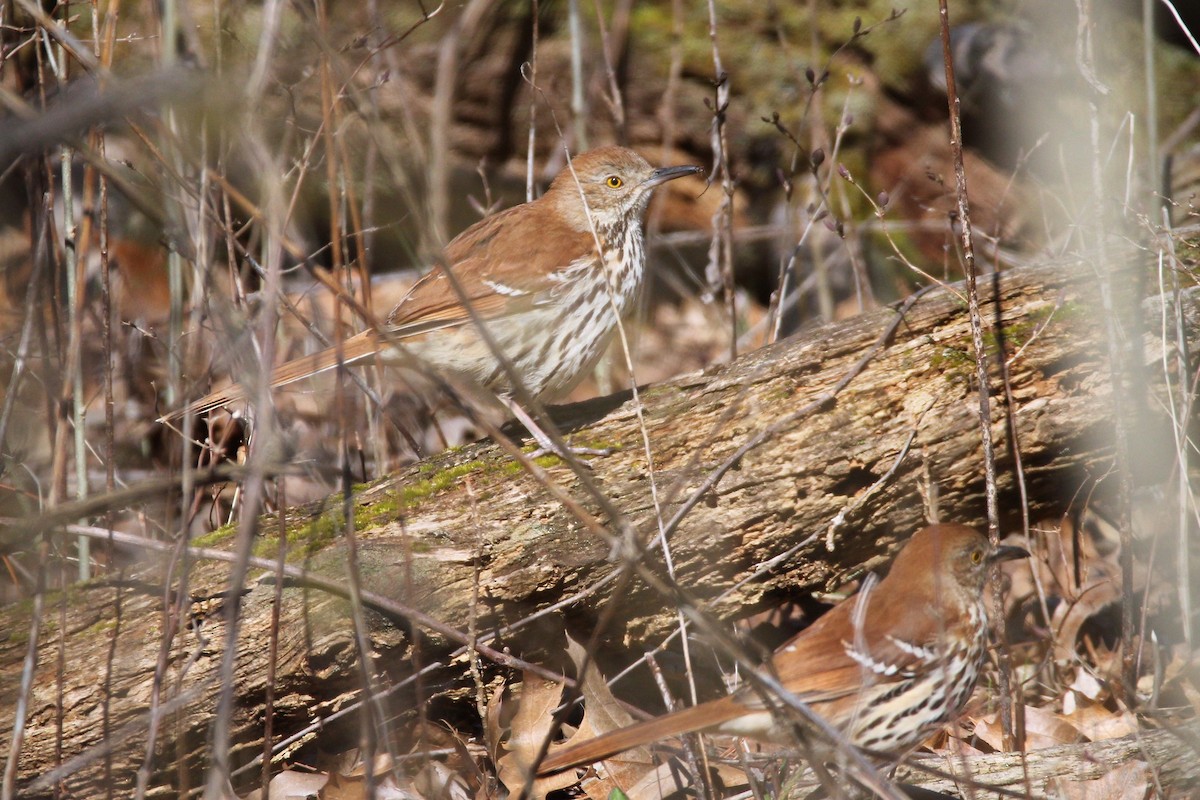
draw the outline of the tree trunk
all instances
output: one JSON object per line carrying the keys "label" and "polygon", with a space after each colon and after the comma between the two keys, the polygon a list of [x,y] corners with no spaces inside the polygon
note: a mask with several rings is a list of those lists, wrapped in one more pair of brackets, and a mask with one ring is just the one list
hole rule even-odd
{"label": "tree trunk", "polygon": [[[943,519],[983,525],[984,483],[969,323],[959,287],[927,293],[902,310],[885,309],[808,331],[722,366],[642,390],[640,416],[628,393],[560,409],[553,415],[575,443],[619,447],[579,476],[556,460],[545,476],[611,533],[650,542],[678,512],[687,511],[668,535],[676,584],[717,618],[736,618],[886,563],[887,553],[926,519],[930,507]],[[556,668],[565,626],[585,640],[610,613],[599,639],[602,666],[657,646],[679,624],[674,605],[636,580],[615,580],[614,546],[493,443],[484,442],[435,457],[360,490],[352,500],[362,587],[418,610],[461,632],[501,633],[492,646]],[[229,570],[222,563],[195,562],[180,587],[180,569],[148,555],[134,578],[100,580],[45,599],[19,773],[31,796],[45,794],[56,779],[78,796],[102,796],[107,768],[118,796],[128,791],[145,756],[155,666],[162,658],[161,713],[149,783],[172,795],[197,779],[218,691],[215,679],[227,622],[219,609]],[[999,278],[999,302],[987,281],[982,298],[992,356],[1002,341],[1009,363],[1010,409],[1000,379],[994,377],[992,410],[1005,531],[1019,530],[1021,507],[1013,455],[1018,442],[1031,518],[1061,514],[1112,466],[1112,380],[1094,272],[1084,264],[1012,270]],[[353,627],[345,599],[308,585],[287,584],[273,624],[275,582],[261,579],[244,588],[236,682],[235,763],[261,755],[270,634],[279,636],[274,669],[273,735],[275,743],[351,702],[361,688]],[[1166,414],[1159,299],[1143,301],[1133,269],[1126,273],[1122,324],[1133,346],[1137,442],[1173,441]],[[291,560],[346,585],[346,556],[339,498],[320,506],[290,509],[286,519]],[[393,614],[367,616],[379,686],[395,684],[417,664],[430,665],[459,646],[449,634],[424,628],[415,648],[410,625]],[[33,608],[28,603],[0,610],[0,741],[10,741]],[[465,658],[425,676],[424,697],[436,692],[464,716],[475,691]],[[1185,299],[1190,353],[1200,352],[1195,289]],[[580,601],[525,625],[522,619],[587,590]],[[262,521],[263,552],[273,558],[278,522]],[[177,591],[190,597],[182,616],[163,614]],[[650,545],[644,560],[665,576],[661,546]],[[1164,473],[1137,475],[1140,481],[1164,477],[1171,458],[1145,459]],[[407,688],[389,700],[396,711],[415,701]],[[642,419],[653,455],[653,482],[639,425]],[[342,721],[349,742],[357,741],[357,716]]]}

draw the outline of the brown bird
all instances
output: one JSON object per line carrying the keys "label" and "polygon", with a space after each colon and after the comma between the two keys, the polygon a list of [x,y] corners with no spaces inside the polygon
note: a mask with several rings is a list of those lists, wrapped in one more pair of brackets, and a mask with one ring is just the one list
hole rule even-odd
{"label": "brown bird", "polygon": [[[771,666],[780,683],[856,746],[867,750],[900,754],[914,747],[962,710],[973,690],[985,650],[987,627],[983,588],[989,568],[995,562],[1029,556],[1024,549],[1007,546],[992,547],[984,536],[968,526],[940,523],[920,529],[898,554],[889,573],[878,585],[840,603],[774,653]],[[786,715],[776,714],[748,684],[731,695],[601,735],[551,754],[537,768],[542,775],[601,760],[627,750],[691,732],[721,733],[772,742],[791,741],[794,729]]]}
{"label": "brown bird", "polygon": [[[565,396],[593,368],[616,328],[618,316],[631,311],[646,276],[642,218],[654,186],[703,170],[693,165],[655,169],[637,153],[624,147],[604,147],[576,156],[540,198],[496,214],[471,226],[448,244],[443,254],[465,297],[532,396],[549,400]],[[364,331],[331,348],[284,363],[269,375],[270,386],[279,388],[338,366],[380,357],[384,363],[411,364],[400,349],[436,367],[468,378],[508,398],[513,382],[472,321],[470,314],[440,264],[420,279],[386,318],[387,340],[372,330]],[[163,419],[210,410],[246,396],[244,387],[235,385],[203,397]]]}

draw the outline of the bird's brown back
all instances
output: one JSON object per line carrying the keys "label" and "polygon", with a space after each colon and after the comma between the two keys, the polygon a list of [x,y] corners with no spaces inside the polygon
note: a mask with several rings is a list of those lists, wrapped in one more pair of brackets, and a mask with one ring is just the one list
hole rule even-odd
{"label": "bird's brown back", "polygon": [[[545,290],[550,280],[549,273],[529,271],[530,263],[560,264],[594,255],[595,243],[591,234],[571,229],[559,215],[553,214],[544,196],[537,200],[505,210],[483,220],[456,237],[446,248],[445,257],[467,300],[478,315],[485,319],[526,310],[537,293]],[[400,335],[412,325],[430,323],[461,324],[469,320],[459,296],[445,273],[443,265],[439,264],[415,284],[389,315],[388,322]]]}

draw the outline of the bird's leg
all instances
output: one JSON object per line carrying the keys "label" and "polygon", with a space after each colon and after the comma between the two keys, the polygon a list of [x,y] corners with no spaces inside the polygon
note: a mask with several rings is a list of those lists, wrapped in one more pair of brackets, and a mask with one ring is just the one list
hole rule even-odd
{"label": "bird's leg", "polygon": [[[528,431],[538,445],[538,449],[529,455],[532,459],[545,455],[555,455],[564,459],[564,454],[551,438],[514,399],[506,395],[502,395],[500,399],[515,417]],[[608,456],[614,451],[610,448],[592,448],[567,446],[567,450],[573,455],[578,457],[587,456]],[[584,464],[588,464],[587,459],[581,459]]]}

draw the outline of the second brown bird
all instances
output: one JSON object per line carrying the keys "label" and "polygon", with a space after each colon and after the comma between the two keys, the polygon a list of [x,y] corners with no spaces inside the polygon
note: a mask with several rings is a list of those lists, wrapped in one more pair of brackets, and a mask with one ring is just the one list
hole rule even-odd
{"label": "second brown bird", "polygon": [[[845,600],[776,651],[771,664],[780,683],[860,749],[900,754],[917,746],[937,728],[959,714],[973,691],[988,639],[983,587],[990,566],[995,562],[1029,556],[1023,549],[1007,546],[992,547],[986,538],[970,527],[940,523],[919,530],[900,552],[887,576],[870,591]],[[794,727],[787,714],[769,708],[758,691],[747,685],[729,696],[624,728],[554,752],[538,766],[540,775],[598,761],[630,749],[691,732],[719,733],[783,743],[793,739]]]}

